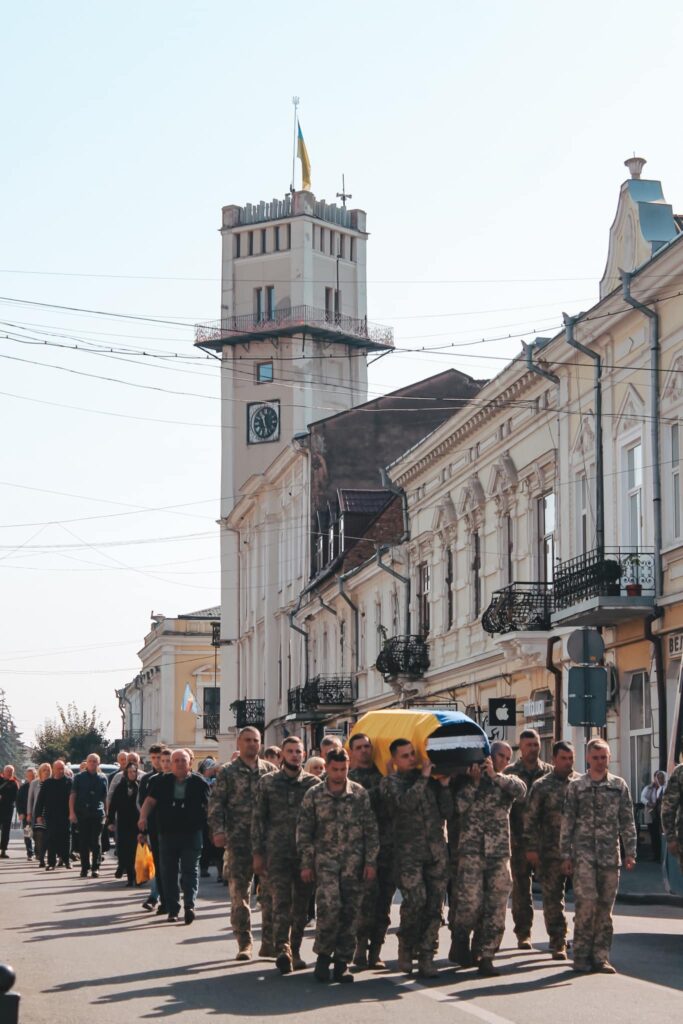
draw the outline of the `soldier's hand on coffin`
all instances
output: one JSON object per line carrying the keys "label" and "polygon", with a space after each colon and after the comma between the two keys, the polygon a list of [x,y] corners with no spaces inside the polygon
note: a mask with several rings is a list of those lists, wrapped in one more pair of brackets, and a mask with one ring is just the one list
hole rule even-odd
{"label": "soldier's hand on coffin", "polygon": [[309,868],[303,868],[300,873],[301,879],[305,884],[309,884],[315,882],[315,877],[313,869]]}
{"label": "soldier's hand on coffin", "polygon": [[363,877],[364,881],[374,881],[377,876],[376,868],[368,865],[365,865],[363,873]]}
{"label": "soldier's hand on coffin", "polygon": [[470,766],[467,773],[475,784],[479,783],[481,776],[481,766],[475,763]]}
{"label": "soldier's hand on coffin", "polygon": [[424,778],[428,778],[431,776],[433,767],[432,763],[428,757],[425,757],[422,764],[421,773]]}
{"label": "soldier's hand on coffin", "polygon": [[213,845],[218,848],[223,848],[225,845],[225,833],[215,833],[211,838]]}
{"label": "soldier's hand on coffin", "polygon": [[561,866],[562,870],[565,875],[570,876],[573,874],[573,864],[571,859],[567,859],[562,862]]}
{"label": "soldier's hand on coffin", "polygon": [[484,759],[482,766],[484,771],[491,779],[495,778],[496,774],[497,774],[494,768],[492,758],[489,756]]}
{"label": "soldier's hand on coffin", "polygon": [[529,864],[534,868],[538,868],[540,862],[540,858],[538,853],[534,851],[526,851],[526,859]]}
{"label": "soldier's hand on coffin", "polygon": [[627,871],[630,871],[634,869],[636,862],[635,857],[626,856],[624,862],[624,866]]}
{"label": "soldier's hand on coffin", "polygon": [[260,854],[254,854],[253,859],[253,870],[256,875],[260,877],[265,877],[266,873],[266,865],[264,856]]}

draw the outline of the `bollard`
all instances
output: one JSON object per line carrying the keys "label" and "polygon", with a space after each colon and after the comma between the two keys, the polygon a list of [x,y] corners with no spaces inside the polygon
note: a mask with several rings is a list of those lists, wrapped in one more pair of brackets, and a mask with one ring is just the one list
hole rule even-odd
{"label": "bollard", "polygon": [[11,966],[4,964],[0,964],[0,1024],[18,1024],[19,1018],[19,1012],[20,994],[9,991],[14,985],[16,978],[16,974]]}

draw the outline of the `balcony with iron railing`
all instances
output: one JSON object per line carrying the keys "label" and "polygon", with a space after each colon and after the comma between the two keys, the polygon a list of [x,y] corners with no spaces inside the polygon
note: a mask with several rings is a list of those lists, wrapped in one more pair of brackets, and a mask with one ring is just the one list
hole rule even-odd
{"label": "balcony with iron railing", "polygon": [[357,318],[336,312],[319,309],[308,305],[300,305],[274,309],[268,312],[225,317],[220,321],[197,325],[195,329],[195,345],[220,349],[224,344],[237,343],[264,337],[285,336],[304,332],[322,337],[329,341],[338,341],[369,349],[389,349],[394,347],[393,328],[370,323],[366,317]]}
{"label": "balcony with iron railing", "polygon": [[592,550],[557,564],[554,575],[553,592],[554,610],[551,618],[553,626],[611,626],[641,617],[653,611],[655,599],[655,557],[652,549],[618,546]]}
{"label": "balcony with iron railing", "polygon": [[220,714],[217,712],[211,712],[203,714],[203,726],[205,739],[217,740],[218,738],[220,727]]}
{"label": "balcony with iron railing", "polygon": [[318,675],[313,677],[304,685],[290,690],[288,694],[288,713],[297,715],[316,714],[322,710],[353,705],[358,695],[357,682],[350,677],[337,675]]}
{"label": "balcony with iron railing", "polygon": [[239,729],[249,726],[253,726],[262,731],[265,723],[265,699],[246,698],[246,699],[237,700],[230,704],[230,709],[233,713],[235,718],[236,726]]}
{"label": "balcony with iron railing", "polygon": [[428,643],[422,635],[403,635],[391,637],[386,639],[381,650],[378,655],[375,667],[387,679],[395,678],[402,675],[412,679],[421,679],[430,666]]}
{"label": "balcony with iron railing", "polygon": [[545,631],[551,629],[551,614],[553,610],[553,584],[538,582],[523,583],[515,582],[494,592],[489,605],[482,616],[482,627],[489,635],[504,634],[520,631]]}

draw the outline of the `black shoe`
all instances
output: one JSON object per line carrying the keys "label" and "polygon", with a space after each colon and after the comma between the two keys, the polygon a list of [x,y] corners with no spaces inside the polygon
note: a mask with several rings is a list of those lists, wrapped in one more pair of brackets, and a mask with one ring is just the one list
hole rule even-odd
{"label": "black shoe", "polygon": [[354,977],[349,971],[347,962],[339,960],[334,960],[333,977],[333,981],[340,983],[348,983],[354,981]]}
{"label": "black shoe", "polygon": [[195,912],[193,908],[186,908],[184,912],[184,922],[186,926],[192,924],[195,919]]}
{"label": "black shoe", "polygon": [[478,972],[482,975],[488,977],[496,977],[500,975],[500,971],[494,966],[491,958],[482,957],[479,961],[478,968]]}
{"label": "black shoe", "polygon": [[2,851],[1,853],[0,851],[0,858],[4,859],[8,859],[10,857],[9,856],[6,851]]}
{"label": "black shoe", "polygon": [[156,914],[157,916],[166,915],[168,912],[166,907],[162,904],[160,904],[158,908],[156,910]]}
{"label": "black shoe", "polygon": [[99,872],[97,869],[93,869],[91,872],[91,876],[92,878],[96,878],[99,877]]}
{"label": "black shoe", "polygon": [[56,869],[56,865],[49,865],[48,863],[45,870],[48,871],[55,871]]}
{"label": "black shoe", "polygon": [[179,918],[179,914],[177,913],[169,913],[167,917],[167,921],[170,922],[178,922]]}
{"label": "black shoe", "polygon": [[115,877],[116,879],[120,879],[124,876],[124,871],[121,867],[117,867],[115,871]]}
{"label": "black shoe", "polygon": [[67,861],[62,864],[63,867],[67,869],[71,870],[72,868],[71,862],[67,860]]}
{"label": "black shoe", "polygon": [[276,958],[276,966],[281,974],[283,975],[291,973],[293,968],[292,961],[289,954],[283,952]]}
{"label": "black shoe", "polygon": [[46,867],[45,862],[44,860],[40,860],[38,863],[38,867],[43,869]]}
{"label": "black shoe", "polygon": [[80,878],[86,878],[88,877],[88,873],[87,869],[81,869],[80,874]]}
{"label": "black shoe", "polygon": [[322,954],[317,957],[316,965],[314,969],[314,975],[318,981],[325,983],[329,983],[330,979],[330,975],[331,957]]}
{"label": "black shoe", "polygon": [[156,908],[156,902],[150,898],[143,902],[142,907],[147,911],[154,911]]}

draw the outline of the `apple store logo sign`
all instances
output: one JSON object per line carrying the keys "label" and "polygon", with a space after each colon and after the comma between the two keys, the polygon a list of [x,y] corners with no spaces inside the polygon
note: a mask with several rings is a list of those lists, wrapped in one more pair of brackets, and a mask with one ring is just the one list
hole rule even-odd
{"label": "apple store logo sign", "polygon": [[494,725],[515,727],[516,715],[516,702],[515,698],[491,698],[489,701],[489,721],[490,725]]}

